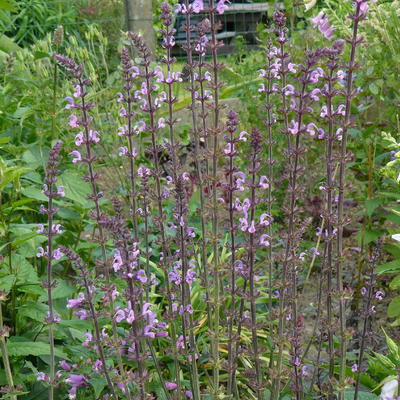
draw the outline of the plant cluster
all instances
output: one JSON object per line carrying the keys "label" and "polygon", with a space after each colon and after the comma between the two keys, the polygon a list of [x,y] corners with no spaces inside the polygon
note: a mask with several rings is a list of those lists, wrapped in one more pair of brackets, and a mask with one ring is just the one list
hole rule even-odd
{"label": "plant cluster", "polygon": [[[356,59],[362,40],[359,30],[368,14],[369,0],[351,0],[350,36],[338,40],[328,18],[322,11],[311,22],[326,45],[293,56],[286,14],[275,10],[272,23],[264,33],[263,60],[256,94],[262,103],[257,115],[241,124],[238,110],[228,110],[222,98],[225,66],[219,55],[222,44],[218,39],[219,17],[229,8],[229,0],[183,1],[174,8],[185,17],[186,76],[179,71],[172,50],[175,44],[174,11],[167,1],[161,4],[161,28],[163,55],[156,63],[143,38],[134,32],[127,32],[129,47],[121,49],[120,90],[116,96],[118,126],[103,125],[102,118],[112,118],[97,111],[93,73],[68,55],[54,55],[54,97],[59,67],[67,74],[73,88],[63,104],[70,116],[66,122],[74,137],[72,149],[57,140],[48,154],[43,189],[36,197],[42,201],[35,237],[40,237],[40,247],[15,254],[12,244],[6,244],[8,275],[16,278],[0,296],[0,301],[15,308],[17,291],[37,296],[44,303],[30,331],[35,335],[29,343],[50,349],[46,358],[35,365],[29,360],[36,382],[30,383],[47,388],[43,398],[144,399],[322,399],[376,398],[376,383],[366,374],[368,353],[377,371],[380,362],[390,373],[392,387],[400,366],[399,346],[386,335],[390,356],[382,358],[374,348],[371,325],[379,302],[386,296],[377,279],[383,243],[372,246],[354,288],[347,284],[354,255],[361,250],[346,243],[346,231],[353,221],[347,209],[348,167],[353,158],[348,146],[355,121],[353,102],[357,94],[355,79],[361,68]],[[18,382],[17,371],[8,360],[18,352],[18,318],[5,322],[0,311],[0,347],[6,383],[1,389],[7,398],[18,399],[27,388]],[[306,207],[307,153],[317,147],[322,168],[314,172],[321,201],[317,213]],[[189,117],[189,146],[182,145],[177,107],[182,86],[188,99],[185,112]],[[24,291],[19,269],[25,269],[25,280],[39,282],[39,275],[21,262],[33,254],[44,278],[35,293]],[[113,190],[106,190],[104,160],[109,157],[120,167]],[[316,281],[312,306],[304,298],[310,289],[310,273]],[[62,270],[77,287],[77,291],[54,277]],[[3,169],[12,179],[24,173],[4,164]],[[60,159],[66,151],[71,159],[66,172]],[[69,201],[80,201],[83,221]],[[112,155],[107,155],[102,142],[113,142]],[[351,319],[354,304],[360,316],[355,323]],[[387,385],[381,395],[396,396]],[[53,121],[51,133],[56,138],[56,125]],[[40,347],[30,355],[42,356]],[[250,123],[261,118],[262,126]]]}

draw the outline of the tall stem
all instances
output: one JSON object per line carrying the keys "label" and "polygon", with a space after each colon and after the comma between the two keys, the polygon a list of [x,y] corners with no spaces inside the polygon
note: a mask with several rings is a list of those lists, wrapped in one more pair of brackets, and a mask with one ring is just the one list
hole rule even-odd
{"label": "tall stem", "polygon": [[[5,336],[6,338],[6,332],[5,327],[3,323],[2,304],[2,299],[0,299],[0,349],[6,377],[7,382],[10,392],[12,392],[15,390],[12,372],[9,359],[7,346]],[[11,398],[13,400],[17,400],[17,395],[12,393]]]}
{"label": "tall stem", "polygon": [[361,2],[355,2],[356,8],[353,18],[353,32],[351,40],[351,49],[348,67],[347,79],[345,113],[340,151],[339,167],[338,204],[337,219],[338,223],[337,240],[337,260],[336,264],[337,284],[337,289],[339,293],[339,312],[340,334],[340,362],[339,385],[339,400],[344,400],[345,390],[346,364],[346,326],[345,301],[343,291],[343,233],[345,223],[344,218],[344,198],[347,149],[348,129],[351,122],[351,101],[354,95],[353,90],[353,74],[356,66],[355,63],[356,47],[359,41],[358,36],[358,30],[360,18],[360,12]]}
{"label": "tall stem", "polygon": [[213,396],[214,400],[218,400],[219,396],[220,365],[219,354],[219,336],[220,314],[220,286],[219,265],[218,224],[217,199],[217,175],[219,148],[219,123],[220,118],[219,89],[220,85],[218,72],[219,68],[217,51],[218,47],[218,42],[216,37],[217,29],[215,10],[215,4],[214,0],[210,0],[209,9],[209,13],[211,29],[211,45],[213,76],[214,102],[214,118],[212,131],[213,137],[212,174],[212,231],[213,253],[214,305],[214,320],[212,336],[213,375]]}

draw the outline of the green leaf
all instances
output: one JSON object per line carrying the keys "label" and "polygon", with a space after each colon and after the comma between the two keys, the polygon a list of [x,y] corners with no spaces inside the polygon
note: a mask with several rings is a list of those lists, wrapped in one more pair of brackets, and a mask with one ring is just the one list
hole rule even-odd
{"label": "green leaf", "polygon": [[390,318],[394,318],[400,316],[400,296],[398,296],[394,298],[390,303],[387,310],[387,314]]}
{"label": "green leaf", "polygon": [[58,180],[58,184],[64,186],[65,198],[72,200],[78,203],[82,206],[88,202],[87,195],[91,193],[91,188],[89,183],[83,181],[81,175],[75,172],[71,171],[66,171],[60,176]]}
{"label": "green leaf", "polygon": [[400,272],[400,260],[396,260],[383,264],[379,265],[376,270],[377,275],[378,274],[389,273],[393,273]]}
{"label": "green leaf", "polygon": [[368,216],[368,217],[372,215],[374,211],[382,202],[382,200],[380,199],[367,199],[365,202],[366,215]]}
{"label": "green leaf", "polygon": [[[8,352],[10,357],[18,357],[35,356],[50,355],[50,347],[48,343],[41,342],[37,342],[29,341],[24,338],[20,337],[10,337],[7,343]],[[61,350],[55,347],[55,354],[56,356],[64,359],[68,359],[68,356]]]}
{"label": "green leaf", "polygon": [[[381,232],[379,231],[365,230],[364,235],[364,244],[366,245],[376,240],[381,236]],[[361,246],[362,237],[362,233],[360,230],[357,235],[357,236],[360,248]]]}
{"label": "green leaf", "polygon": [[0,10],[4,10],[13,12],[17,12],[17,10],[9,1],[5,0],[0,0]]}
{"label": "green leaf", "polygon": [[25,319],[23,320],[30,319],[39,322],[43,323],[44,320],[47,314],[48,308],[46,304],[40,302],[32,301],[25,301],[18,309],[18,318]]}
{"label": "green leaf", "polygon": [[[361,400],[373,400],[378,399],[378,396],[372,393],[368,392],[359,392],[358,395],[358,399]],[[354,400],[354,396],[355,392],[353,391],[346,391],[345,394],[345,400]]]}
{"label": "green leaf", "polygon": [[104,378],[100,375],[96,374],[96,375],[92,377],[89,381],[94,390],[96,399],[97,398],[99,398],[103,389],[107,386],[107,382],[105,378]]}
{"label": "green leaf", "polygon": [[44,167],[47,163],[49,152],[49,148],[42,146],[35,145],[30,148],[24,152],[22,156],[22,160],[27,164],[28,164],[31,169],[35,169],[39,167]]}
{"label": "green leaf", "polygon": [[400,289],[400,275],[397,276],[391,281],[389,285],[390,289],[395,290],[396,290]]}
{"label": "green leaf", "polygon": [[398,345],[396,344],[394,340],[389,337],[384,329],[382,329],[384,332],[386,338],[386,342],[389,350],[391,354],[398,363],[400,363],[400,353]]}

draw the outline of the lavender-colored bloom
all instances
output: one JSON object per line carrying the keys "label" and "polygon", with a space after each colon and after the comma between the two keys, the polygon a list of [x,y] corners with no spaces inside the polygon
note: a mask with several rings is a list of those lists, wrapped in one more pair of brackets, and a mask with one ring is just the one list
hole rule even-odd
{"label": "lavender-colored bloom", "polygon": [[262,176],[260,177],[259,186],[263,189],[267,189],[269,188],[269,184],[268,179],[266,176]]}
{"label": "lavender-colored bloom", "polygon": [[80,308],[83,302],[85,302],[85,297],[84,293],[80,292],[77,299],[69,299],[67,303],[67,308],[72,309],[76,309]]}
{"label": "lavender-colored bloom", "polygon": [[71,109],[76,107],[76,105],[74,99],[71,97],[67,97],[64,99],[70,103],[65,106],[65,109]]}
{"label": "lavender-colored bloom", "polygon": [[324,35],[326,39],[331,39],[333,35],[334,31],[334,28],[330,26],[328,18],[324,13],[322,10],[316,17],[312,19],[313,26],[318,28],[323,35]]}
{"label": "lavender-colored bloom", "polygon": [[171,390],[175,390],[178,386],[176,383],[170,382],[166,381],[168,382],[165,382],[165,385],[167,389]]}
{"label": "lavender-colored bloom", "polygon": [[217,13],[222,14],[227,10],[229,9],[229,7],[226,3],[230,4],[230,1],[228,0],[219,0],[217,5],[216,8]]}
{"label": "lavender-colored bloom", "polygon": [[70,127],[75,128],[79,128],[80,125],[79,122],[78,118],[74,115],[70,115],[70,121],[69,123]]}
{"label": "lavender-colored bloom", "polygon": [[73,160],[72,161],[73,163],[77,163],[82,161],[82,158],[80,152],[75,150],[76,151],[73,151],[69,153],[70,155],[74,156]]}
{"label": "lavender-colored bloom", "polygon": [[37,381],[49,382],[50,380],[50,378],[43,372],[39,372],[37,377]]}
{"label": "lavender-colored bloom", "polygon": [[136,279],[140,281],[140,282],[144,284],[145,283],[146,283],[148,279],[147,278],[145,271],[142,269],[138,271],[136,275]]}
{"label": "lavender-colored bloom", "polygon": [[381,290],[377,291],[375,294],[375,298],[379,300],[383,300],[385,293]]}
{"label": "lavender-colored bloom", "polygon": [[266,246],[267,248],[270,244],[269,240],[268,242],[269,236],[266,234],[262,234],[260,238],[259,243],[261,246]]}
{"label": "lavender-colored bloom", "polygon": [[351,368],[352,372],[358,372],[358,367],[357,363],[354,363]]}
{"label": "lavender-colored bloom", "polygon": [[88,314],[87,310],[81,309],[83,310],[79,310],[75,312],[74,313],[74,317],[75,315],[78,319],[82,320],[85,320],[89,318],[89,312]]}
{"label": "lavender-colored bloom", "polygon": [[71,366],[65,361],[67,360],[63,360],[59,362],[59,364],[65,371],[69,371],[71,370]]}

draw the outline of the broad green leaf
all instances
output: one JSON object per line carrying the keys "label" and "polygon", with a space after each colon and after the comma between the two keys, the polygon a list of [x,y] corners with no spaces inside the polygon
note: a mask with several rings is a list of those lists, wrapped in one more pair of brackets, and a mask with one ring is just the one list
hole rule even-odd
{"label": "broad green leaf", "polygon": [[[372,393],[368,392],[360,391],[358,394],[358,399],[361,400],[373,400],[378,399],[378,396]],[[354,394],[355,392],[350,390],[345,392],[345,400],[354,400]]]}
{"label": "broad green leaf", "polygon": [[382,200],[380,199],[367,199],[365,202],[366,215],[369,216],[371,216],[376,208],[382,203]]}
{"label": "broad green leaf", "polygon": [[0,10],[4,10],[13,12],[17,12],[17,10],[9,1],[5,0],[0,0]]}
{"label": "broad green leaf", "polygon": [[[24,338],[20,337],[10,337],[7,343],[8,352],[10,357],[17,357],[36,356],[49,355],[50,353],[49,343],[28,341]],[[55,354],[56,356],[64,359],[68,359],[68,357],[63,351],[56,347],[55,350]]]}
{"label": "broad green leaf", "polygon": [[[75,289],[69,285],[63,280],[59,280],[58,282],[57,280],[57,285],[52,291],[52,296],[53,300],[65,298],[66,299],[71,297],[75,291]],[[46,301],[47,299],[47,294],[42,296],[39,300],[40,301]]]}
{"label": "broad green leaf", "polygon": [[99,398],[103,389],[107,386],[107,382],[105,378],[100,375],[96,374],[97,375],[92,376],[89,381],[90,385],[93,387],[95,394],[96,398]]}
{"label": "broad green leaf", "polygon": [[58,184],[64,186],[65,198],[72,200],[83,206],[88,202],[87,197],[91,192],[91,188],[89,183],[82,180],[82,176],[76,172],[72,171],[65,171],[60,177],[59,175]]}
{"label": "broad green leaf", "polygon": [[48,158],[49,154],[49,148],[42,146],[36,145],[31,147],[23,153],[22,159],[31,169],[35,169],[39,167],[44,167],[47,163]]}
{"label": "broad green leaf", "polygon": [[48,310],[48,306],[44,303],[33,301],[25,301],[22,305],[18,307],[18,318],[23,319],[27,318],[39,322],[43,322],[46,317]]}
{"label": "broad green leaf", "polygon": [[387,314],[390,318],[394,318],[400,316],[400,296],[398,296],[394,298],[390,303],[387,310]]}
{"label": "broad green leaf", "polygon": [[390,289],[395,290],[396,290],[400,289],[400,275],[397,276],[391,281],[389,285]]}
{"label": "broad green leaf", "polygon": [[400,272],[400,260],[396,260],[383,264],[379,265],[376,270],[377,275],[378,274],[389,273],[393,273]]}

